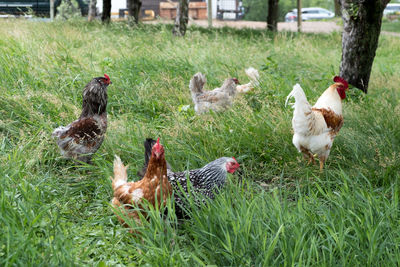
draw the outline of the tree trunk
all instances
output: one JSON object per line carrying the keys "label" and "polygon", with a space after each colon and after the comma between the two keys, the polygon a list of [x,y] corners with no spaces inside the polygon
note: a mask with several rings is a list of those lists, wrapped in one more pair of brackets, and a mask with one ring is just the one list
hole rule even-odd
{"label": "tree trunk", "polygon": [[301,7],[302,5],[301,0],[297,0],[297,24],[298,32],[301,32],[302,16],[302,7]]}
{"label": "tree trunk", "polygon": [[142,2],[141,0],[127,0],[128,16],[129,16],[127,20],[132,21],[136,24],[140,23],[139,22],[140,10],[141,10]]}
{"label": "tree trunk", "polygon": [[89,22],[93,20],[94,18],[95,20],[96,14],[96,10],[97,0],[90,0],[88,14],[88,20]]}
{"label": "tree trunk", "polygon": [[189,0],[179,0],[178,6],[177,9],[177,14],[174,27],[172,31],[175,36],[183,36],[185,35],[188,21],[188,10]]}
{"label": "tree trunk", "polygon": [[101,16],[102,21],[108,23],[110,22],[111,14],[111,0],[103,0],[103,7],[102,18]]}
{"label": "tree trunk", "polygon": [[52,22],[54,19],[55,10],[54,6],[55,2],[54,4],[55,1],[54,0],[50,0],[50,17]]}
{"label": "tree trunk", "polygon": [[335,12],[335,16],[339,16],[337,17],[341,16],[341,9],[340,0],[334,0],[334,6]]}
{"label": "tree trunk", "polygon": [[212,25],[212,0],[208,0],[207,3],[207,13],[208,23],[208,27],[210,27],[211,29]]}
{"label": "tree trunk", "polygon": [[267,26],[268,30],[276,32],[277,30],[278,11],[278,4],[279,0],[268,0],[268,9],[267,22]]}
{"label": "tree trunk", "polygon": [[370,0],[366,1],[346,0],[341,0],[342,11],[342,15],[344,26],[342,37],[342,58],[340,68],[340,76],[347,80],[349,83],[367,93],[368,86],[371,70],[377,47],[380,33],[383,11],[389,0]]}

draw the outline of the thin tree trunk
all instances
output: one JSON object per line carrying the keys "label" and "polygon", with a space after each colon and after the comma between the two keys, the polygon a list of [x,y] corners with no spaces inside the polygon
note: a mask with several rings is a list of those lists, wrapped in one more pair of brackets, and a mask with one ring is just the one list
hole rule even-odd
{"label": "thin tree trunk", "polygon": [[342,37],[342,58],[340,68],[340,76],[347,80],[352,85],[367,93],[371,70],[377,47],[380,33],[383,11],[389,0],[371,0],[365,1],[345,0],[341,0],[342,11],[342,15],[344,26]]}
{"label": "thin tree trunk", "polygon": [[111,14],[111,0],[103,0],[103,7],[102,18],[101,16],[102,21],[108,23],[110,22]]}
{"label": "thin tree trunk", "polygon": [[172,31],[175,36],[183,36],[185,35],[188,22],[188,20],[189,0],[179,0],[178,6],[177,9],[177,14],[174,27]]}
{"label": "thin tree trunk", "polygon": [[302,13],[301,0],[297,0],[297,22],[298,32],[301,32],[302,16],[301,17]]}
{"label": "thin tree trunk", "polygon": [[89,22],[95,19],[96,15],[96,10],[97,0],[90,0],[88,14],[88,20]]}
{"label": "thin tree trunk", "polygon": [[339,16],[337,17],[341,16],[341,9],[340,0],[334,0],[334,6],[335,12],[335,16]]}
{"label": "thin tree trunk", "polygon": [[128,16],[128,20],[132,21],[136,24],[138,24],[139,23],[140,9],[141,11],[142,1],[140,0],[127,0]]}
{"label": "thin tree trunk", "polygon": [[277,30],[278,11],[278,4],[279,0],[268,0],[268,9],[267,22],[267,26],[268,30],[276,32]]}
{"label": "thin tree trunk", "polygon": [[54,0],[50,0],[50,17],[52,22],[54,19],[55,10],[54,5],[55,0],[54,2]]}
{"label": "thin tree trunk", "polygon": [[208,27],[210,27],[211,29],[212,25],[212,0],[208,0],[207,3],[207,11],[208,23]]}

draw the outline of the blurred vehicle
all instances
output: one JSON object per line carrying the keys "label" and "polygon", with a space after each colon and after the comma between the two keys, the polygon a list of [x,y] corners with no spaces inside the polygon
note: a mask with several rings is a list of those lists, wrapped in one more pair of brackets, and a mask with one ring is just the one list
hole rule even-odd
{"label": "blurred vehicle", "polygon": [[216,3],[216,15],[217,19],[222,20],[238,20],[243,19],[245,12],[244,14],[244,9],[243,4],[241,0],[217,0]]}
{"label": "blurred vehicle", "polygon": [[383,13],[383,15],[398,14],[400,14],[400,4],[388,4],[384,10]]}
{"label": "blurred vehicle", "polygon": [[[50,16],[50,0],[0,0],[0,14],[22,15],[27,14],[31,14],[32,12],[36,15],[41,16]],[[81,10],[82,15],[87,15],[88,11],[88,4],[81,0],[77,0],[78,3]],[[57,7],[61,4],[61,0],[55,0],[54,7],[55,5],[55,14],[57,11]]]}
{"label": "blurred vehicle", "polygon": [[[326,9],[317,7],[312,7],[308,8],[302,8],[302,21],[313,20],[328,19],[333,18],[335,14],[332,12]],[[297,21],[297,9],[293,9],[292,11],[288,12],[285,16],[285,21],[288,22],[292,22]]]}

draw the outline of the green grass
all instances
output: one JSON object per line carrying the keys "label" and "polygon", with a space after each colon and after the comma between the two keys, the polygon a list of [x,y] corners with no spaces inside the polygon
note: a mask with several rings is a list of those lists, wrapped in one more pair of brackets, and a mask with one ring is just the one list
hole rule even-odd
{"label": "green grass", "polygon": [[[400,139],[399,73],[400,39],[382,35],[373,67],[368,96],[351,89],[344,104],[345,123],[335,142],[323,174],[314,166],[307,166],[291,143],[291,126],[292,110],[284,107],[285,98],[295,83],[300,82],[312,104],[330,84],[332,77],[338,73],[341,54],[341,38],[339,34],[317,35],[282,33],[271,35],[263,31],[190,28],[185,38],[172,38],[169,26],[142,26],[134,29],[118,22],[108,26],[78,22],[68,23],[50,23],[7,20],[0,22],[0,266],[7,266],[97,266],[136,265],[159,266],[199,266],[206,265],[233,266],[318,265],[398,266],[400,262],[400,209],[399,205]],[[199,167],[221,156],[235,156],[243,167],[242,183],[237,175],[230,176],[228,186],[212,203],[193,210],[191,219],[179,224],[173,216],[162,219],[157,211],[150,212],[150,221],[143,226],[141,239],[134,238],[118,223],[110,205],[112,194],[110,179],[114,153],[130,166],[129,175],[132,180],[144,161],[142,143],[145,137],[160,137],[166,149],[166,157],[175,170]],[[49,135],[55,127],[69,123],[79,115],[82,89],[89,79],[108,73],[114,83],[109,88],[109,126],[105,141],[93,160],[93,165],[79,165],[61,158],[54,142]],[[194,116],[187,82],[196,71],[206,73],[209,87],[217,86],[229,75],[247,83],[244,69],[250,66],[260,69],[261,85],[251,94],[238,98],[234,106],[226,112]],[[180,113],[180,106],[191,104],[191,110]]]}
{"label": "green grass", "polygon": [[400,32],[400,21],[384,21],[382,24],[382,31],[395,32]]}

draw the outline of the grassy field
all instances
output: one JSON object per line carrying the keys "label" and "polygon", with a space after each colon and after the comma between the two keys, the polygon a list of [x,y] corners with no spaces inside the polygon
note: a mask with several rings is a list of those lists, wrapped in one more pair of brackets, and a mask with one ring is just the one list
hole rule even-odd
{"label": "grassy field", "polygon": [[396,32],[400,32],[400,22],[398,21],[391,22],[387,21],[386,21],[382,23],[382,31]]}
{"label": "grassy field", "polygon": [[[0,266],[137,266],[201,266],[205,265],[234,266],[316,265],[398,266],[400,262],[400,123],[400,75],[400,39],[382,35],[373,68],[368,96],[351,89],[344,104],[345,123],[334,144],[325,169],[321,174],[316,166],[307,166],[292,144],[291,122],[292,110],[284,107],[285,98],[297,81],[304,89],[312,104],[330,84],[333,76],[338,73],[341,54],[341,34],[314,35],[283,33],[269,35],[263,31],[190,28],[185,38],[172,38],[169,26],[145,26],[130,28],[123,24],[50,23],[4,20],[0,25]],[[160,137],[166,149],[166,156],[175,171],[199,167],[221,156],[235,156],[241,164],[242,174],[230,176],[228,185],[215,201],[192,211],[192,218],[179,224],[171,214],[164,220],[154,211],[150,212],[150,221],[142,228],[142,239],[135,239],[118,223],[110,205],[112,194],[110,179],[114,154],[130,165],[129,174],[132,181],[144,161],[142,143],[145,137]],[[109,126],[105,141],[93,160],[93,165],[79,165],[61,158],[50,133],[55,127],[69,123],[80,114],[82,88],[93,78],[107,73],[113,82],[109,89]],[[233,108],[223,113],[194,116],[188,85],[191,76],[199,70],[207,75],[209,88],[217,86],[229,75],[247,83],[244,69],[250,66],[260,69],[261,83],[251,94],[238,98]],[[180,107],[191,104],[189,111],[181,111]]]}

